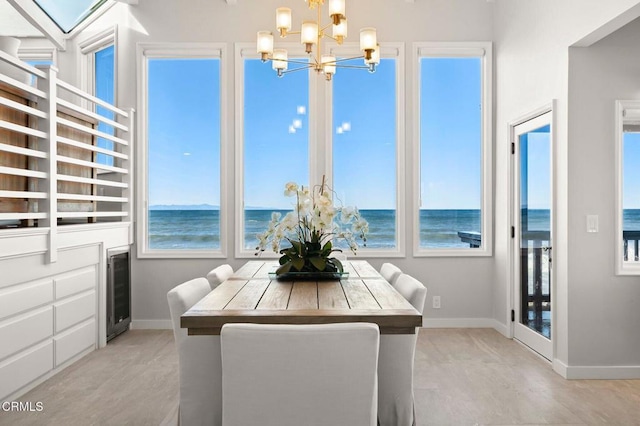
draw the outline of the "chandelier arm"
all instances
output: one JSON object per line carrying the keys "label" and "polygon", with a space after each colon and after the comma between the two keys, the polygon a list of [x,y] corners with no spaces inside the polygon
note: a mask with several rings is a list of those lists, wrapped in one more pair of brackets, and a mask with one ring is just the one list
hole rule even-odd
{"label": "chandelier arm", "polygon": [[[279,59],[279,61],[294,64],[302,64],[308,67],[313,67],[315,64],[309,62],[305,60],[301,60],[291,59],[283,60]],[[273,58],[269,58],[270,61],[273,61]]]}
{"label": "chandelier arm", "polygon": [[364,69],[369,69],[369,67],[367,66],[348,65],[339,64],[336,64],[334,65],[338,68],[345,68]]}
{"label": "chandelier arm", "polygon": [[[323,33],[328,29],[334,24],[330,23],[320,29],[319,34],[321,34],[328,37],[330,37]],[[320,21],[318,24],[320,25]]]}
{"label": "chandelier arm", "polygon": [[[359,56],[344,58],[338,58],[334,61],[335,63],[340,62],[352,60],[358,59],[362,59],[365,57],[361,55]],[[345,65],[341,65],[339,66],[343,66]]]}
{"label": "chandelier arm", "polygon": [[313,65],[307,65],[307,66],[295,68],[293,69],[287,69],[287,70],[282,72],[283,75],[302,70],[309,69],[313,67]]}

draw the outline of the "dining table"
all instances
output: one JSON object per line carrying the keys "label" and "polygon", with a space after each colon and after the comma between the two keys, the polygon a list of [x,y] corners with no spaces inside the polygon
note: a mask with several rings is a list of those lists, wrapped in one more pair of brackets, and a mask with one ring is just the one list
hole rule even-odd
{"label": "dining table", "polygon": [[181,316],[181,328],[188,328],[188,335],[219,335],[223,324],[230,323],[290,324],[321,324],[351,322],[366,322],[378,324],[381,334],[416,334],[416,327],[422,327],[422,315],[366,260],[353,260],[343,261],[344,275],[330,279],[321,279],[302,277],[291,279],[280,279],[274,274],[279,265],[278,260],[252,260],[245,264]]}

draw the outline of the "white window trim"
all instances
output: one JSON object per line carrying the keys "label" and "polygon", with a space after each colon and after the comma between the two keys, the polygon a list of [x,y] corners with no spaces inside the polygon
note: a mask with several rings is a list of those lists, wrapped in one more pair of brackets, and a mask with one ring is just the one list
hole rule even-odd
{"label": "white window trim", "polygon": [[[118,66],[117,57],[118,59],[117,32],[117,26],[115,25],[78,42],[78,46],[82,55],[78,55],[79,85],[84,91],[92,95],[96,96],[95,65],[95,54],[101,50],[113,46],[114,48],[114,105],[118,105],[118,78],[117,74]],[[85,109],[92,109],[95,113],[97,106],[85,99],[78,99]],[[106,171],[98,170],[98,174],[106,173]]]}
{"label": "white window trim", "polygon": [[624,149],[623,124],[632,122],[640,125],[640,100],[617,100],[615,103],[615,127],[616,131],[615,138],[615,168],[616,172],[615,179],[615,192],[616,204],[614,249],[615,255],[615,269],[616,275],[626,276],[636,275],[640,275],[640,262],[624,262],[623,241],[623,230],[624,226],[623,219],[623,210],[624,160]]}
{"label": "white window trim", "polygon": [[[137,165],[137,184],[136,211],[137,227],[137,258],[227,258],[227,218],[226,211],[229,198],[226,179],[228,158],[227,149],[227,95],[226,44],[222,43],[137,43],[137,85],[138,113]],[[148,109],[147,100],[147,66],[149,58],[220,58],[220,212],[220,248],[215,250],[153,250],[148,248],[148,163],[147,158],[148,150],[147,127],[148,123],[147,116]]]}
{"label": "white window trim", "polygon": [[[493,239],[492,225],[493,221],[492,166],[493,137],[492,114],[492,83],[493,79],[492,66],[492,42],[415,42],[413,46],[413,69],[414,73],[413,84],[414,117],[413,122],[413,195],[414,257],[476,257],[491,256]],[[482,247],[476,248],[431,249],[420,247],[420,208],[421,204],[420,159],[420,59],[424,57],[480,57],[482,61],[482,99],[483,105],[482,124],[481,171],[481,221]]]}
{"label": "white window trim", "polygon": [[57,54],[57,49],[54,47],[20,47],[18,51],[18,58],[24,61],[51,61],[54,66],[57,66],[58,55]]}
{"label": "white window trim", "polygon": [[[372,258],[405,257],[405,241],[406,229],[405,222],[406,206],[405,163],[406,159],[405,148],[405,98],[404,43],[397,43],[389,42],[380,44],[381,58],[392,58],[396,60],[396,155],[396,247],[392,249],[375,249],[362,246],[358,248],[358,256]],[[326,124],[325,128],[327,144],[324,152],[326,165],[325,173],[329,178],[329,182],[332,187],[333,179],[333,109],[333,84],[326,84],[326,101],[325,110]],[[337,57],[356,57],[362,54],[357,43],[349,42],[342,45],[333,45],[329,52]],[[337,69],[337,74],[341,71]]]}
{"label": "white window trim", "polygon": [[117,61],[118,55],[117,30],[117,26],[112,26],[79,42],[78,45],[81,55],[78,55],[79,84],[81,89],[91,94],[95,94],[95,53],[103,49],[112,45],[114,46],[114,101],[117,106],[117,91],[118,80],[117,75],[118,65]]}
{"label": "white window trim", "polygon": [[[236,198],[235,203],[235,258],[255,258],[256,251],[244,248],[244,110],[244,59],[257,59],[261,56],[256,52],[255,43],[235,43],[235,194]],[[322,170],[317,161],[311,161],[317,156],[313,154],[318,152],[316,111],[317,95],[317,76],[310,68],[309,73],[309,103],[307,113],[309,120],[309,185],[313,184],[313,179],[318,175],[318,171]],[[278,43],[278,47],[286,48],[290,58],[297,57],[308,57],[300,43],[288,43]],[[275,259],[281,256],[271,250],[266,250],[260,254],[261,258]],[[263,66],[271,67],[270,63]],[[286,182],[282,182],[283,187]]]}

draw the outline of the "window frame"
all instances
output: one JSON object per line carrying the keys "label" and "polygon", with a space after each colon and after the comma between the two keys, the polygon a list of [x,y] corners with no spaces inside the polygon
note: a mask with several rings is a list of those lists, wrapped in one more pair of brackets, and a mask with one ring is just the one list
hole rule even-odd
{"label": "window frame", "polygon": [[[97,97],[96,76],[96,63],[95,56],[100,51],[113,46],[114,64],[113,86],[114,92],[114,105],[118,105],[118,63],[117,26],[115,25],[106,29],[83,40],[78,44],[80,51],[78,67],[79,71],[79,79],[80,86],[85,92]],[[84,99],[79,99],[86,109],[92,108],[96,115],[98,106]],[[101,175],[107,171],[102,170],[96,172]],[[113,165],[110,161],[106,165]],[[117,129],[113,129],[114,134]]]}
{"label": "window frame", "polygon": [[57,50],[55,47],[34,47],[30,46],[28,47],[20,47],[18,50],[18,58],[21,60],[26,62],[31,61],[51,61],[52,65],[57,66],[57,57],[58,59]]}
{"label": "window frame", "polygon": [[[492,42],[414,42],[413,47],[413,69],[414,73],[413,84],[413,110],[415,114],[413,118],[413,228],[413,253],[415,257],[492,257],[493,237],[492,225],[493,221],[492,157],[493,147],[493,121],[492,88],[493,76],[492,69],[493,63]],[[464,58],[473,57],[480,58],[482,63],[481,88],[482,112],[481,124],[482,128],[481,135],[481,235],[486,236],[482,238],[482,246],[478,248],[440,248],[436,249],[420,247],[420,229],[421,181],[420,177],[421,167],[420,159],[421,147],[420,111],[421,75],[420,65],[421,59],[432,57],[455,57]]]}
{"label": "window frame", "polygon": [[[387,58],[395,59],[396,77],[395,87],[396,91],[396,110],[395,114],[396,124],[396,216],[396,247],[392,249],[376,249],[359,246],[358,251],[358,256],[372,258],[405,257],[406,253],[405,237],[406,233],[405,219],[406,211],[406,198],[405,163],[406,159],[405,148],[405,93],[404,42],[385,42],[380,44],[380,51],[381,59]],[[325,165],[325,171],[329,184],[333,187],[333,103],[333,83],[326,85],[325,90],[326,103],[325,116],[325,131],[327,143],[324,151]],[[336,57],[354,57],[362,55],[358,43],[349,42],[342,45],[332,45],[329,52]],[[339,78],[339,68],[335,78]],[[366,69],[361,71],[367,73]]]}
{"label": "window frame", "polygon": [[[137,258],[227,258],[227,217],[226,213],[228,196],[227,185],[227,114],[227,90],[226,43],[137,43],[137,105],[138,109],[137,154],[136,164],[138,173],[136,179],[138,189],[136,196],[137,207],[136,211],[137,227]],[[197,58],[220,59],[220,163],[219,167],[220,175],[220,193],[219,228],[220,248],[212,250],[169,250],[149,249],[148,244],[148,138],[147,130],[148,122],[147,88],[148,81],[148,59],[163,59]]]}
{"label": "window frame", "polygon": [[95,94],[95,53],[112,45],[114,46],[114,100],[117,105],[118,83],[118,77],[117,73],[118,67],[118,59],[117,26],[113,26],[102,31],[78,43],[80,51],[78,67],[80,79],[79,83],[81,88],[88,93]]}
{"label": "window frame", "polygon": [[[640,262],[624,262],[623,238],[624,222],[623,216],[624,212],[624,137],[623,128],[625,124],[631,122],[640,125],[640,100],[616,100],[615,103],[615,175],[615,203],[616,203],[614,248],[615,258],[615,274],[621,276],[627,276],[640,275]],[[632,110],[633,118],[624,118]]]}
{"label": "window frame", "polygon": [[[234,205],[235,211],[235,258],[255,258],[256,251],[244,247],[245,234],[244,229],[244,88],[244,59],[259,59],[260,55],[256,51],[255,43],[235,43],[235,50],[235,188],[235,201]],[[309,68],[309,103],[307,111],[309,130],[308,150],[309,154],[309,185],[313,184],[316,176],[321,168],[312,158],[317,158],[318,149],[317,138],[317,118],[315,112],[318,111],[317,104],[317,76]],[[308,56],[300,43],[287,42],[278,44],[278,48],[286,48],[290,58],[299,57],[304,59]],[[266,250],[259,255],[268,259],[278,259],[280,255],[270,250]],[[264,66],[272,66],[266,62]],[[283,189],[286,182],[282,182]]]}

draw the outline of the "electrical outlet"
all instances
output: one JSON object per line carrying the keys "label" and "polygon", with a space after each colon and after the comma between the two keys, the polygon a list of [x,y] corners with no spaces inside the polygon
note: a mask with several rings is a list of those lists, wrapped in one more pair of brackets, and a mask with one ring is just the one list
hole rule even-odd
{"label": "electrical outlet", "polygon": [[440,296],[433,296],[432,303],[433,308],[436,309],[440,309],[441,305],[441,303]]}

